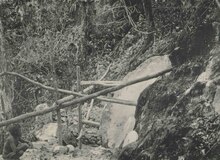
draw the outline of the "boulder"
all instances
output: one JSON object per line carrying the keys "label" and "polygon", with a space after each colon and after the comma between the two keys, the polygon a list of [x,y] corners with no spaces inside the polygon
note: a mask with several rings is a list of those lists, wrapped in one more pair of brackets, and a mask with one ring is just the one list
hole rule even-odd
{"label": "boulder", "polygon": [[122,145],[123,148],[129,144],[137,141],[138,139],[138,135],[136,131],[132,131],[128,133],[123,143],[123,147]]}
{"label": "boulder", "polygon": [[71,153],[73,153],[75,149],[76,148],[72,145],[67,145],[66,147],[68,148],[68,152]]}
{"label": "boulder", "polygon": [[46,150],[40,149],[42,150],[34,149],[28,149],[20,158],[20,160],[34,160],[47,159],[49,160],[52,156],[51,152],[49,152]]}
{"label": "boulder", "polygon": [[49,148],[49,144],[47,142],[41,141],[37,141],[39,142],[32,142],[33,146],[33,150],[34,149],[40,150],[44,148]]}
{"label": "boulder", "polygon": [[[127,125],[130,117],[134,117],[136,108],[136,106],[130,106],[119,104],[112,104],[107,107],[103,113],[102,119],[101,120],[100,133],[102,137],[102,142],[104,146],[107,146],[111,148],[115,148],[119,147],[127,134],[134,128],[134,124],[132,123],[126,128],[132,128],[125,131],[126,127],[125,126],[127,122]],[[171,68],[171,63],[168,56],[166,55],[164,56],[155,56],[148,59],[143,63],[135,70],[126,75],[123,80],[124,82],[143,77],[149,75],[155,74],[164,70]],[[124,88],[114,93],[114,98],[116,98],[133,101],[137,101],[140,94],[144,89],[144,88],[148,87],[152,84],[158,79],[156,78],[147,81],[141,82]]]}
{"label": "boulder", "polygon": [[53,154],[57,155],[58,154],[66,154],[68,151],[68,147],[66,146],[61,146],[57,145],[59,146],[54,146],[53,150]]}
{"label": "boulder", "polygon": [[38,140],[43,141],[49,141],[47,142],[52,141],[57,137],[57,131],[58,127],[57,123],[50,123],[45,125],[44,124],[43,128],[42,128],[39,130],[35,132],[35,134],[38,139]]}

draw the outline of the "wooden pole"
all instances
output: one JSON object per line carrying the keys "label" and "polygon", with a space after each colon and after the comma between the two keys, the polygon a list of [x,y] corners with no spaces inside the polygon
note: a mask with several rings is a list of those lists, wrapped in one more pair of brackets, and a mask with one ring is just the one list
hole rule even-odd
{"label": "wooden pole", "polygon": [[[59,104],[56,111],[57,115],[57,123],[58,127],[57,131],[58,139],[58,144],[61,145],[62,145],[62,124],[61,113],[59,108]],[[52,67],[51,66],[52,71],[52,75],[54,84],[55,92],[55,98],[57,104],[58,98],[58,86],[56,78],[55,67],[54,62],[53,58],[54,59],[53,55],[50,55],[50,59]]]}
{"label": "wooden pole", "polygon": [[1,102],[2,110],[7,121],[8,118],[6,114],[5,105],[4,100],[2,94],[1,97]]}
{"label": "wooden pole", "polygon": [[58,141],[59,145],[62,145],[62,122],[60,109],[57,109],[57,117],[58,131]]}
{"label": "wooden pole", "polygon": [[[56,88],[55,88],[41,84],[41,83],[34,81],[20,74],[13,72],[2,72],[1,74],[0,72],[0,77],[3,76],[7,75],[11,75],[19,77],[35,85],[47,90],[52,91],[56,91]],[[109,98],[107,98],[103,96],[99,97],[95,97],[95,99],[108,102],[122,104],[134,106],[136,106],[137,103],[135,102],[122,100],[114,98],[115,99]],[[82,97],[87,95],[80,93],[68,90],[62,89],[57,88],[57,91],[61,93],[72,95],[80,96]],[[63,100],[58,100],[57,103],[60,104],[64,102],[62,101],[67,101],[72,100],[76,97],[73,96],[68,96],[62,99]],[[95,86],[91,86],[89,87],[85,90],[83,90],[84,93],[88,91],[90,87],[91,88],[92,88]]]}
{"label": "wooden pole", "polygon": [[[150,75],[136,79],[126,82],[118,86],[108,88],[92,94],[79,98],[72,100],[68,102],[62,103],[61,106],[59,106],[60,109],[68,107],[72,105],[73,105],[84,102],[90,99],[92,99],[101,95],[116,91],[121,89],[127,86],[144,81],[155,78],[171,71],[172,71],[172,68],[169,68],[158,73],[151,75]],[[40,111],[31,112],[12,118],[12,119],[0,122],[0,127],[8,125],[14,123],[16,123],[22,120],[32,117],[41,115],[54,111],[58,108],[58,105],[54,103],[51,107],[45,109]]]}
{"label": "wooden pole", "polygon": [[81,81],[81,85],[98,85],[106,87],[110,87],[114,86],[119,85],[123,82],[121,81]]}
{"label": "wooden pole", "polygon": [[[82,111],[80,103],[78,106],[78,117],[79,115],[78,119],[79,117],[78,122],[78,133],[80,134],[82,127]],[[77,90],[79,93],[80,89],[80,68],[81,67],[77,66]],[[79,149],[83,148],[82,147],[81,137],[79,140]]]}
{"label": "wooden pole", "polygon": [[[93,107],[94,101],[94,99],[92,99],[90,105],[90,106],[87,112],[85,120],[86,121],[90,120],[89,119],[90,114]],[[85,127],[85,125],[83,125],[81,130],[77,138],[78,139],[79,139],[83,136],[84,132],[83,134]],[[87,107],[87,103],[83,104],[86,106],[84,107]]]}

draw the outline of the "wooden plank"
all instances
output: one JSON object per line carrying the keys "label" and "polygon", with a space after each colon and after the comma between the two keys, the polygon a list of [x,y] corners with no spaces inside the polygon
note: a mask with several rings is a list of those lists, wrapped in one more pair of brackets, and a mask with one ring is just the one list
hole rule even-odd
{"label": "wooden plank", "polygon": [[80,103],[84,102],[90,99],[92,99],[101,95],[116,91],[133,84],[137,83],[151,79],[156,78],[169,72],[172,71],[172,68],[168,69],[167,69],[155,74],[135,79],[122,84],[118,86],[108,88],[92,94],[79,98],[64,103],[60,106],[59,106],[55,103],[50,107],[40,111],[31,112],[12,118],[12,119],[0,122],[0,127],[8,125],[14,123],[16,123],[22,120],[32,117],[41,115],[54,111],[59,107],[60,109],[64,108]]}

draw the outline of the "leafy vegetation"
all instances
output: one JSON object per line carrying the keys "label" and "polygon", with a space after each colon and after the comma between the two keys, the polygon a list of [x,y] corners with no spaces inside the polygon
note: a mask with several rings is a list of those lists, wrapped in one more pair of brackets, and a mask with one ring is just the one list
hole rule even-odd
{"label": "leafy vegetation", "polygon": [[[204,61],[199,59],[195,60],[198,54],[204,54],[209,48],[201,48],[200,45],[207,45],[211,40],[213,32],[211,25],[214,19],[216,5],[214,0],[207,1],[205,0],[145,0],[125,0],[115,1],[115,0],[85,3],[78,0],[9,0],[0,2],[0,19],[3,29],[3,34],[4,44],[0,43],[0,47],[4,47],[4,53],[7,64],[7,70],[17,72],[45,85],[71,90],[75,90],[76,74],[76,65],[81,66],[82,80],[94,80],[99,79],[109,65],[113,64],[106,79],[113,80],[119,79],[124,76],[127,72],[135,68],[146,59],[154,55],[170,54],[173,65],[178,66],[189,62],[191,57],[194,63],[203,63]],[[13,117],[33,110],[37,104],[44,102],[51,103],[55,101],[56,97],[55,93],[46,91],[40,88],[26,82],[19,78],[7,77],[6,86],[10,87],[13,91],[13,100],[12,105]],[[161,99],[158,103],[166,99],[172,98],[172,94],[160,95]],[[207,31],[207,39],[201,36],[202,31]],[[63,97],[60,93],[57,97]],[[197,133],[192,134],[196,137]],[[214,44],[209,43],[210,46]]]}

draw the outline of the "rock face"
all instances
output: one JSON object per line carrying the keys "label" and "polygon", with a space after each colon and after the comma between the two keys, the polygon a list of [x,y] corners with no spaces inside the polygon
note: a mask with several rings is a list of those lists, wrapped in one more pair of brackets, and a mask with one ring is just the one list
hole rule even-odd
{"label": "rock face", "polygon": [[[137,124],[135,128],[139,136],[137,143],[132,143],[126,146],[120,155],[119,160],[140,160],[144,159],[149,160],[191,160],[202,159],[211,160],[220,159],[219,149],[220,145],[218,144],[220,133],[220,114],[219,110],[220,82],[219,77],[220,45],[216,44],[211,51],[204,52],[204,55],[194,55],[194,57],[190,55],[187,62],[179,66],[168,75],[165,76],[143,91],[140,96],[138,103],[140,107],[137,117]],[[202,69],[201,72],[194,73],[195,66],[197,69],[199,64]],[[203,60],[198,63],[199,56],[205,56],[208,58],[200,58]]]}
{"label": "rock face", "polygon": [[[132,121],[134,118],[135,110],[135,106],[128,106],[120,104],[115,104],[107,108],[107,109],[103,115],[101,127],[101,132],[103,144],[108,146],[112,148],[116,147],[116,148],[120,146],[126,135],[128,133],[133,130],[134,126],[134,120]],[[171,63],[168,57],[169,56],[156,56],[146,60],[145,62],[134,71],[130,73],[125,77],[124,77],[123,81],[127,81],[153,74],[157,73],[163,70],[167,69],[171,67]],[[121,90],[117,92],[115,92],[114,97],[126,100],[137,101],[138,98],[143,89],[147,87],[156,81],[156,79],[153,79],[132,85]],[[126,123],[127,127],[124,127]],[[110,115],[109,117],[106,115]],[[105,117],[107,116],[108,118]]]}
{"label": "rock face", "polygon": [[213,106],[215,110],[219,115],[220,113],[220,86],[217,86],[217,87],[214,99],[212,105],[213,103]]}

